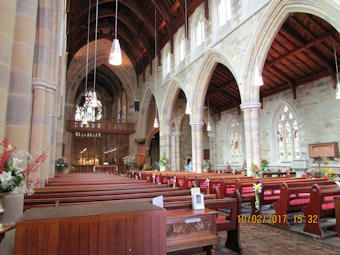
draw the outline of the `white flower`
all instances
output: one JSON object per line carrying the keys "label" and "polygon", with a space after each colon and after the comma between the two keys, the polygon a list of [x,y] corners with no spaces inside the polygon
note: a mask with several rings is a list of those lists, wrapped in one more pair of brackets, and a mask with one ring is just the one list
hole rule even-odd
{"label": "white flower", "polygon": [[10,172],[3,171],[3,172],[0,176],[1,185],[3,189],[6,189],[12,185],[13,179],[12,173]]}
{"label": "white flower", "polygon": [[261,193],[262,191],[262,184],[260,183],[256,184],[253,184],[253,188],[255,192]]}
{"label": "white flower", "polygon": [[22,162],[23,161],[15,157],[13,157],[12,160],[12,168],[17,168]]}

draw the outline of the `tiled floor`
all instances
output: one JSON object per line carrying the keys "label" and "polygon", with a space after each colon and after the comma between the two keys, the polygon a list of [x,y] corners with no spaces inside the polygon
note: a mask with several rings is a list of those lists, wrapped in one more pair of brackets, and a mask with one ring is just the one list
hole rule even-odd
{"label": "tiled floor", "polygon": [[[303,255],[340,255],[340,248],[335,246],[335,243],[340,243],[340,238],[332,238],[335,242],[331,244],[319,240],[315,240],[309,237],[289,231],[280,229],[264,224],[241,224],[241,230],[240,237],[244,255],[265,255],[269,254],[282,255],[290,254]],[[223,242],[220,242],[216,250],[216,255],[229,254],[235,254],[222,246]],[[225,239],[222,233],[221,238]]]}
{"label": "tiled floor", "polygon": [[[314,239],[310,236],[305,235],[294,231],[280,229],[276,227],[266,224],[241,224],[240,227],[241,232],[240,233],[241,244],[243,248],[242,254],[247,255],[288,255],[292,254],[297,255],[340,255],[340,238],[334,238],[323,240]],[[216,249],[216,255],[232,255],[237,254],[223,246],[226,239],[226,232],[219,233],[220,241]],[[172,255],[194,254],[197,255],[206,253],[201,253],[200,250],[193,250],[189,252],[180,252],[172,253]]]}

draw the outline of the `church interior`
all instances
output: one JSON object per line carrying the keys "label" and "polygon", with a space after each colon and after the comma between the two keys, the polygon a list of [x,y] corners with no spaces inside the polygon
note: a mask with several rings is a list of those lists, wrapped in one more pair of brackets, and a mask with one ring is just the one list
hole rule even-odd
{"label": "church interior", "polygon": [[28,255],[77,254],[157,255],[202,254],[340,254],[340,80],[339,76],[340,52],[340,1],[334,0],[30,0],[0,0],[0,254]]}

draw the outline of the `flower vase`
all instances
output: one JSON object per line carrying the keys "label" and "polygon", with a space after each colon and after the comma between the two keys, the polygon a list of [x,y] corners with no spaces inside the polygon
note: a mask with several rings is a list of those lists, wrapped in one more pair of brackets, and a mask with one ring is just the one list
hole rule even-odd
{"label": "flower vase", "polygon": [[0,219],[0,231],[4,229],[4,224],[1,222],[3,222],[2,217],[3,213],[4,215],[5,209],[4,211],[2,200],[3,202],[3,197],[4,197],[6,193],[0,193],[0,216],[1,214]]}
{"label": "flower vase", "polygon": [[164,166],[160,166],[160,172],[162,172],[166,171],[166,167]]}
{"label": "flower vase", "polygon": [[24,198],[24,194],[12,194],[8,193],[3,196],[2,203],[5,211],[2,217],[2,224],[6,225],[11,224],[15,224],[16,220],[23,214]]}

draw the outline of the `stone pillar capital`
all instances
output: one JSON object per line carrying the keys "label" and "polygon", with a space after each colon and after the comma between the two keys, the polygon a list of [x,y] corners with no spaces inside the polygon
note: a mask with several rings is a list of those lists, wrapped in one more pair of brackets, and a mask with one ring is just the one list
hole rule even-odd
{"label": "stone pillar capital", "polygon": [[170,132],[167,130],[163,130],[159,132],[160,137],[161,136],[165,136],[169,135]]}
{"label": "stone pillar capital", "polygon": [[251,103],[245,103],[240,105],[240,108],[244,111],[246,110],[259,109],[261,108],[261,103],[259,102],[255,102]]}
{"label": "stone pillar capital", "polygon": [[211,138],[215,138],[215,133],[211,131],[208,132],[208,137]]}
{"label": "stone pillar capital", "polygon": [[204,123],[203,121],[190,121],[189,123],[191,127],[203,127]]}
{"label": "stone pillar capital", "polygon": [[51,81],[41,78],[33,78],[32,81],[32,88],[33,90],[37,89],[41,89],[50,92],[55,92],[56,90],[56,84]]}

